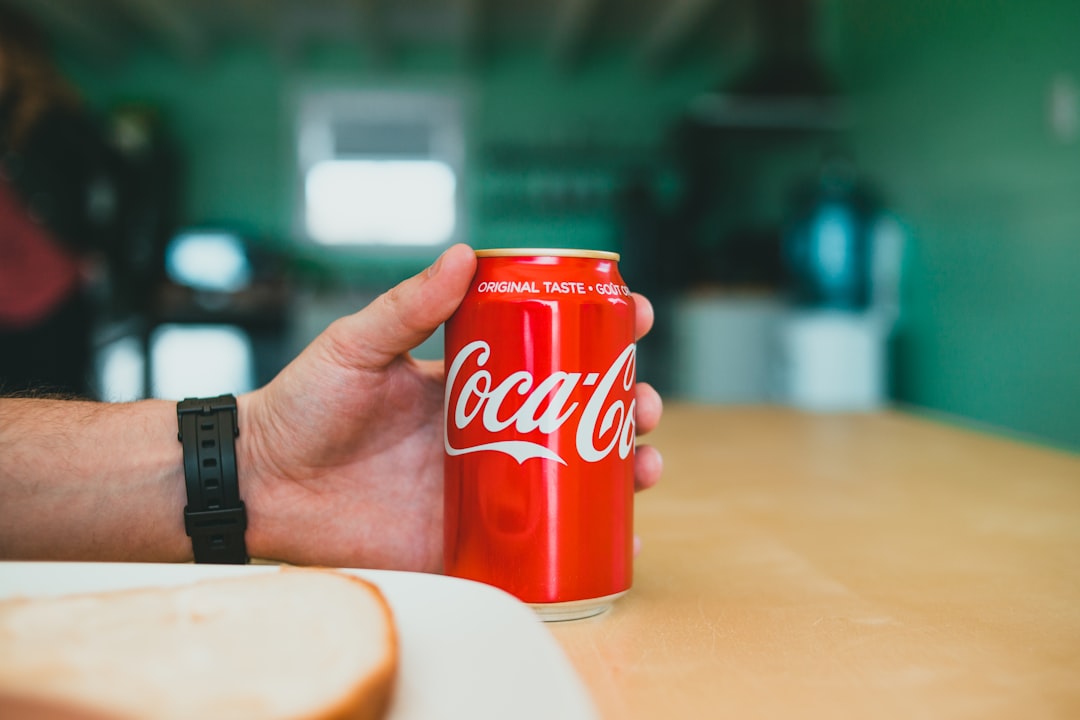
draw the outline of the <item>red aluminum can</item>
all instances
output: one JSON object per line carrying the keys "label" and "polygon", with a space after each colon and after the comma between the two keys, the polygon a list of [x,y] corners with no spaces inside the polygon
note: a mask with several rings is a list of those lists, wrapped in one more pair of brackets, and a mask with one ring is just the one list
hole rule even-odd
{"label": "red aluminum can", "polygon": [[616,253],[575,250],[477,250],[478,269],[466,297],[445,328],[446,369],[445,412],[445,572],[500,587],[533,606],[544,620],[574,619],[600,613],[631,587],[632,575],[633,469],[635,437],[635,371],[634,300],[619,274]]}

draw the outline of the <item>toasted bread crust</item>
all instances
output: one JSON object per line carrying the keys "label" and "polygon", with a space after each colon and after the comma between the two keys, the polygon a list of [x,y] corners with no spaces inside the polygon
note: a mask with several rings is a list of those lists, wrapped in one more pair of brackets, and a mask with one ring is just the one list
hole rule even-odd
{"label": "toasted bread crust", "polygon": [[[399,662],[399,642],[393,613],[383,594],[375,584],[354,575],[325,568],[289,568],[279,569],[279,574],[295,574],[308,573],[330,576],[363,589],[381,612],[385,636],[369,638],[371,643],[379,643],[383,650],[381,661],[376,667],[365,670],[345,692],[327,698],[326,706],[317,712],[301,716],[299,720],[379,720],[385,717],[392,703]],[[6,688],[0,682],[0,716],[8,718],[84,718],[95,720],[118,717],[111,711],[92,706],[89,702],[82,704],[34,693],[33,688]],[[169,591],[198,585],[227,584],[258,578],[267,578],[266,574],[248,576],[234,576],[204,580],[182,586],[84,593],[66,597],[70,599],[120,597],[154,591],[168,595]],[[0,610],[7,608],[14,611],[40,601],[28,597],[0,601]]]}
{"label": "toasted bread crust", "polygon": [[399,662],[399,641],[392,611],[383,594],[376,585],[354,575],[339,572],[326,568],[291,568],[283,568],[281,572],[332,572],[336,575],[361,585],[373,592],[386,618],[388,654],[386,662],[377,670],[358,682],[351,693],[341,699],[340,703],[327,709],[325,713],[312,716],[307,720],[380,720],[386,716],[392,702]]}

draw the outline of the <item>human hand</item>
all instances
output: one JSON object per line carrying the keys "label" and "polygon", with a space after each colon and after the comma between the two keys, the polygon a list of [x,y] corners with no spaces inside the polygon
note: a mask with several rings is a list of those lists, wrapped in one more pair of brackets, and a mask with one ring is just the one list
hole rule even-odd
{"label": "human hand", "polygon": [[[465,295],[476,268],[475,253],[466,245],[457,245],[446,251],[434,265],[390,290],[361,311],[334,322],[268,385],[239,399],[238,465],[248,516],[247,545],[252,556],[294,563],[436,571],[442,567],[443,453],[442,439],[444,376],[443,361],[416,361],[408,354],[453,313]],[[636,389],[636,425],[640,435],[654,429],[660,420],[662,401],[653,388],[640,382]],[[657,483],[663,466],[656,448],[639,445],[635,459],[635,487],[640,490]],[[652,326],[653,309],[646,299],[636,294],[636,334],[640,339]]]}

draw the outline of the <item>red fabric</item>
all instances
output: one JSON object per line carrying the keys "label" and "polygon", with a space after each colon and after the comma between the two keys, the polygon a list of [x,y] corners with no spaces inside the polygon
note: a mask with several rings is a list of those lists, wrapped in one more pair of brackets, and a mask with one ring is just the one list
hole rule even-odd
{"label": "red fabric", "polygon": [[46,228],[35,222],[5,179],[0,178],[0,326],[15,329],[30,327],[46,317],[77,289],[80,282],[80,264],[78,259],[55,242]]}

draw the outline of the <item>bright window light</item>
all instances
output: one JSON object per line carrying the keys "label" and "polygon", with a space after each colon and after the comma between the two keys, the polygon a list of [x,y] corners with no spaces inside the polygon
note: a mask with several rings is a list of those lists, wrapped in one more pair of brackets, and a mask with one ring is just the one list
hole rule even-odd
{"label": "bright window light", "polygon": [[299,97],[297,120],[296,230],[299,236],[323,246],[379,247],[393,251],[444,245],[463,235],[467,217],[461,194],[465,176],[462,102],[453,92],[391,91],[376,89],[322,89],[306,91]]}
{"label": "bright window light", "polygon": [[155,330],[151,340],[152,397],[178,400],[188,397],[208,397],[224,393],[240,394],[254,389],[253,350],[249,336],[239,328],[225,325],[183,325],[163,324]]}
{"label": "bright window light", "polygon": [[429,160],[324,160],[313,165],[307,173],[305,182],[307,231],[315,240],[326,244],[377,243],[392,245],[435,245],[448,242],[454,234],[456,177],[452,168],[444,162]]}
{"label": "bright window light", "polygon": [[174,282],[202,290],[228,292],[234,292],[243,288],[250,283],[252,270],[240,239],[236,235],[221,232],[190,231],[179,235],[171,241],[166,250],[166,271]]}
{"label": "bright window light", "polygon": [[101,349],[98,357],[99,387],[101,399],[108,402],[125,402],[137,400],[144,396],[144,360],[141,344],[136,337],[124,337],[108,344]]}

